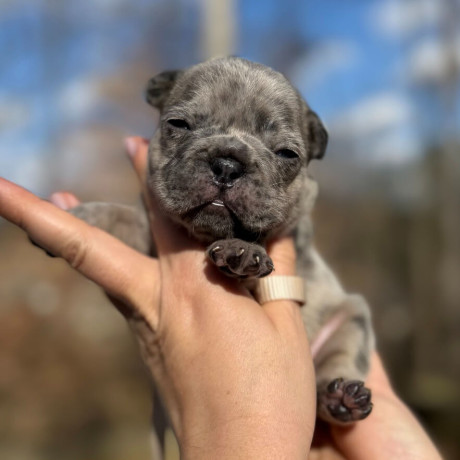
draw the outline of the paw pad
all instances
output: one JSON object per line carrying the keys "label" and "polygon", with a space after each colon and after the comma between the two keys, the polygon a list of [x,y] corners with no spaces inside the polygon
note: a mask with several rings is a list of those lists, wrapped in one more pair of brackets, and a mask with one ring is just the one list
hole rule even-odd
{"label": "paw pad", "polygon": [[372,410],[371,391],[365,387],[363,381],[353,380],[345,380],[342,378],[333,379],[323,390],[318,390],[318,412],[327,419],[332,417],[333,420],[342,423],[352,422],[366,418]]}
{"label": "paw pad", "polygon": [[264,248],[256,244],[237,239],[230,239],[226,240],[220,240],[212,244],[207,251],[209,257],[218,268],[229,276],[241,278],[258,278],[268,275],[273,269],[273,264],[266,252]]}

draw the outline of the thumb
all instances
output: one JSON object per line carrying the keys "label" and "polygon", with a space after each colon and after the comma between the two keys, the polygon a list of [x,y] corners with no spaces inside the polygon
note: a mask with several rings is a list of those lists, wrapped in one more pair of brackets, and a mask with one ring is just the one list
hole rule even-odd
{"label": "thumb", "polygon": [[137,136],[132,136],[125,138],[124,142],[126,151],[131,161],[136,173],[140,180],[143,189],[146,185],[146,180],[148,149],[149,144],[147,139]]}
{"label": "thumb", "polygon": [[184,250],[198,247],[198,245],[189,238],[187,236],[184,231],[171,221],[164,213],[152,193],[151,186],[154,184],[147,181],[153,179],[148,177],[148,158],[149,142],[144,138],[137,136],[133,136],[125,139],[125,146],[133,166],[141,184],[144,202],[148,212],[151,230],[155,243],[157,251],[159,255],[177,252]]}

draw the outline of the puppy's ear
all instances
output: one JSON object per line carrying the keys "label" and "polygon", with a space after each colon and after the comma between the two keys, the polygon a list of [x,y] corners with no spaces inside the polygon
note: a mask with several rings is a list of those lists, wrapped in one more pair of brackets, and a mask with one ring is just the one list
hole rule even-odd
{"label": "puppy's ear", "polygon": [[326,150],[328,139],[328,134],[317,114],[310,109],[309,107],[305,105],[304,118],[304,137],[308,150],[308,161],[315,159],[322,159]]}
{"label": "puppy's ear", "polygon": [[172,89],[175,84],[177,79],[182,72],[183,71],[177,70],[171,71],[166,71],[159,74],[149,80],[145,92],[145,98],[148,103],[153,106],[161,110]]}

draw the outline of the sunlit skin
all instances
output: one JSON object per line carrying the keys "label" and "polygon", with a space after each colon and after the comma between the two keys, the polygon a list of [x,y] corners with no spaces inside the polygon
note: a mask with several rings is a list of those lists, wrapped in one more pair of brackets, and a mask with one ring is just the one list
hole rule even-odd
{"label": "sunlit skin", "polygon": [[[83,222],[63,211],[78,204],[78,199],[69,192],[53,194],[51,204],[4,179],[0,179],[0,215],[24,229],[31,239],[49,252],[65,259],[74,268],[101,286],[109,295],[117,307],[135,327],[144,359],[155,383],[162,395],[181,449],[182,459],[367,459],[437,459],[441,458],[427,435],[411,413],[393,392],[379,358],[374,354],[367,384],[373,391],[374,410],[369,418],[348,428],[318,428],[313,449],[311,444],[315,423],[315,376],[308,343],[297,303],[289,301],[273,301],[260,306],[240,284],[220,274],[207,264],[204,249],[164,218],[148,195],[143,196],[150,211],[152,233],[159,256],[156,260],[136,252],[106,233]],[[275,264],[277,274],[294,274],[295,254],[292,239],[285,238],[271,243],[268,251]],[[140,138],[130,138],[126,146],[142,185],[145,174],[147,142]]]}

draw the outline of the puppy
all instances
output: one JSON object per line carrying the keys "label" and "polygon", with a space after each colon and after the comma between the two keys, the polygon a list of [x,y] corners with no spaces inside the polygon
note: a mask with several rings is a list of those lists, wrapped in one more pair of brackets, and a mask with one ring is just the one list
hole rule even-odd
{"label": "puppy", "polygon": [[[317,192],[317,185],[308,175],[308,162],[324,157],[327,141],[327,134],[320,120],[298,93],[281,74],[267,67],[238,58],[231,57],[211,60],[185,70],[161,73],[149,81],[146,93],[147,102],[161,111],[160,126],[150,143],[147,183],[159,204],[171,219],[187,229],[192,236],[209,246],[207,252],[211,261],[227,275],[241,279],[253,279],[268,275],[273,269],[273,264],[263,247],[266,241],[295,231],[298,257],[298,274],[305,279],[307,302],[301,309],[314,356],[317,380],[318,416],[329,423],[346,424],[365,418],[372,410],[370,391],[362,384],[369,367],[369,357],[374,345],[369,309],[362,297],[346,293],[313,246],[310,214]],[[72,210],[73,214],[111,233],[143,253],[154,253],[144,209],[103,203],[86,203]]]}

